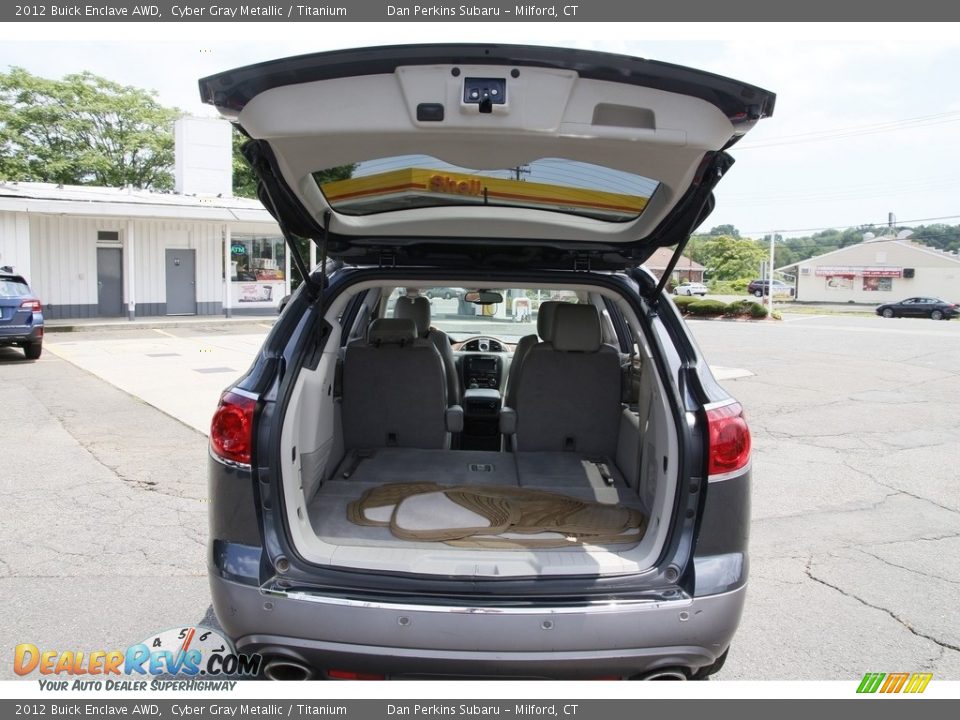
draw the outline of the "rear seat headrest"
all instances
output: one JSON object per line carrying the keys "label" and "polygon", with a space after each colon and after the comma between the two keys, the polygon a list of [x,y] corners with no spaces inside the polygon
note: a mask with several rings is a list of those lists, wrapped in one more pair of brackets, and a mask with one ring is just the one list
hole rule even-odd
{"label": "rear seat headrest", "polygon": [[557,301],[547,301],[541,303],[538,309],[537,324],[537,333],[543,342],[549,342],[552,340],[556,307],[564,303]]}
{"label": "rear seat headrest", "polygon": [[367,332],[367,342],[372,345],[393,344],[412,344],[417,338],[416,326],[413,320],[404,318],[400,319],[376,319],[370,325]]}
{"label": "rear seat headrest", "polygon": [[416,331],[418,335],[424,335],[429,331],[431,320],[431,310],[428,298],[421,296],[416,297],[402,296],[397,299],[394,310],[394,318],[399,319],[410,319],[414,321],[416,326]]}
{"label": "rear seat headrest", "polygon": [[600,349],[602,342],[602,336],[600,318],[596,307],[592,305],[583,305],[564,303],[560,303],[554,312],[553,333],[552,343],[555,350],[565,351],[594,352]]}

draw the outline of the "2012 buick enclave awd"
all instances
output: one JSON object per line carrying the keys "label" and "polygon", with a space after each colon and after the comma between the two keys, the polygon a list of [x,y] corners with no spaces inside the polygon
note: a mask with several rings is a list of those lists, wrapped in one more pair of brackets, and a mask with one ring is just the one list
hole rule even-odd
{"label": "2012 buick enclave awd", "polygon": [[[250,370],[223,395],[212,424],[210,443],[210,575],[214,610],[240,651],[264,653],[269,677],[705,677],[722,666],[743,609],[746,582],[751,444],[742,409],[715,380],[664,289],[689,235],[713,209],[712,189],[734,162],[726,151],[774,107],[774,94],[736,81],[677,66],[597,52],[499,45],[428,45],[338,51],[258,64],[202,79],[201,95],[250,138],[243,151],[259,178],[259,196],[283,229],[304,282],[290,300]],[[660,246],[677,246],[672,262],[658,281],[642,264]],[[320,263],[311,273],[296,251],[296,237],[315,242]],[[463,288],[454,298],[437,290]]]}

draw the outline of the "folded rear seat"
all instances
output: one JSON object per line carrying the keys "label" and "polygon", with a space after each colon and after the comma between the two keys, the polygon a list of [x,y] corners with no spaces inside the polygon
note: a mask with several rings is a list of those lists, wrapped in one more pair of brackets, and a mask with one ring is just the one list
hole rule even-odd
{"label": "folded rear seat", "polygon": [[516,408],[507,409],[501,415],[501,432],[514,435],[513,442],[516,451],[568,451],[589,457],[614,458],[616,451],[621,411],[621,379],[620,356],[617,350],[602,342],[600,316],[593,305],[561,304],[554,311],[552,342],[538,344],[529,351],[520,369],[516,387]]}
{"label": "folded rear seat", "polygon": [[450,433],[462,431],[462,407],[447,408],[445,371],[439,353],[430,341],[418,338],[415,322],[409,319],[377,319],[370,324],[365,342],[353,343],[346,348],[343,367],[342,412],[345,447],[349,449],[386,447],[445,448],[450,447]]}

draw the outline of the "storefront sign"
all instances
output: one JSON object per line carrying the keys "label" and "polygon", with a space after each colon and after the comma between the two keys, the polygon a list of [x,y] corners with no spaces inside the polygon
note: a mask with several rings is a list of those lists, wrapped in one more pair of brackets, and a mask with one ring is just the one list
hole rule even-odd
{"label": "storefront sign", "polygon": [[816,266],[814,275],[821,276],[879,277],[885,277],[898,278],[902,277],[903,269],[899,267],[871,266]]}
{"label": "storefront sign", "polygon": [[428,186],[431,191],[465,195],[481,196],[483,192],[483,183],[478,179],[464,180],[449,176],[437,174],[430,177]]}

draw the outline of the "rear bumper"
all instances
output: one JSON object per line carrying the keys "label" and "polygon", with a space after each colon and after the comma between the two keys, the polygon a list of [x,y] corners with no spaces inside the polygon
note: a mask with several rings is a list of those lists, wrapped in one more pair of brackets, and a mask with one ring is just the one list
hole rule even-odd
{"label": "rear bumper", "polygon": [[0,346],[27,343],[38,342],[42,340],[43,334],[43,325],[42,320],[38,323],[23,325],[0,325]]}
{"label": "rear bumper", "polygon": [[333,598],[262,594],[259,588],[210,574],[213,606],[219,620],[242,652],[295,659],[323,671],[333,669],[375,673],[396,677],[423,676],[467,676],[549,678],[627,677],[659,668],[682,667],[692,671],[713,664],[728,647],[741,617],[745,594],[744,586],[724,594],[654,603],[615,603],[572,608],[531,607],[517,608],[451,607],[360,601]]}

